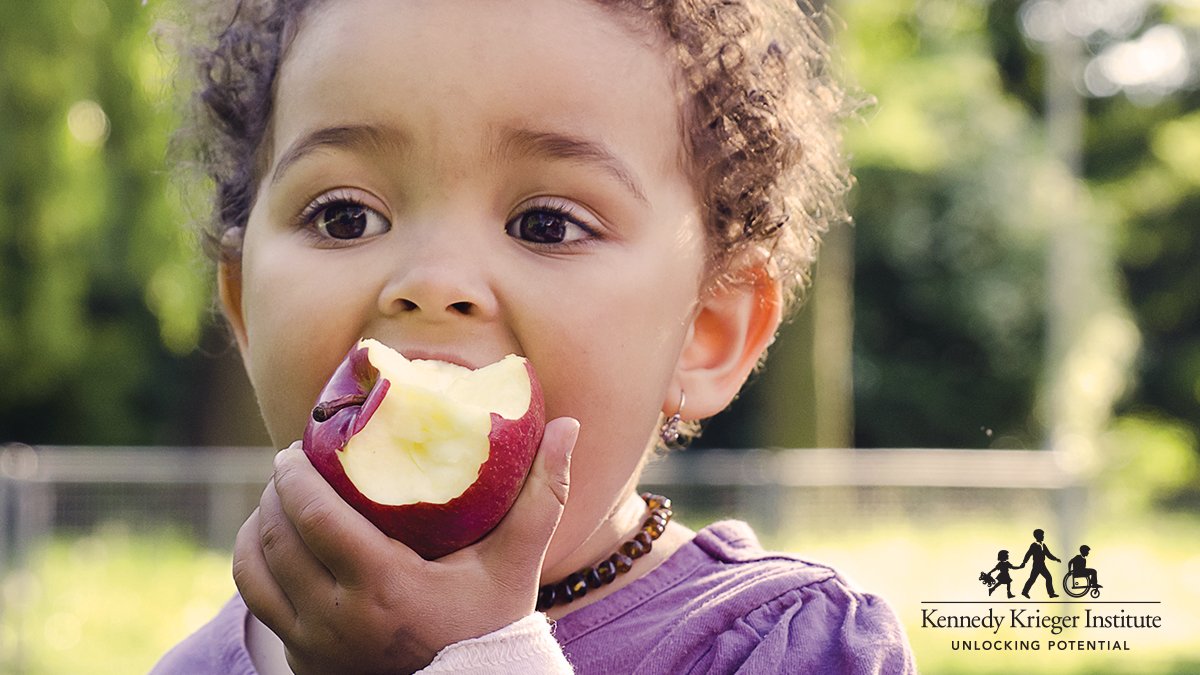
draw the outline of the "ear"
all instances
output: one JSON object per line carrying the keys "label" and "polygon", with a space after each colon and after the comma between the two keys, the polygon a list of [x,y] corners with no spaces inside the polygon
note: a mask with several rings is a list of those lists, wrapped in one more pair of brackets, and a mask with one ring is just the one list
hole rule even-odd
{"label": "ear", "polygon": [[242,273],[240,259],[233,260],[221,260],[218,264],[218,292],[223,314],[233,332],[244,362],[248,359],[247,342],[247,335],[242,302]]}
{"label": "ear", "polygon": [[758,264],[743,271],[732,281],[716,285],[702,296],[698,310],[691,324],[677,368],[675,385],[663,407],[665,415],[674,414],[679,403],[679,389],[687,397],[682,415],[685,420],[696,420],[711,417],[729,405],[759,361],[764,351],[773,341],[781,321],[783,303],[781,285],[764,264]]}

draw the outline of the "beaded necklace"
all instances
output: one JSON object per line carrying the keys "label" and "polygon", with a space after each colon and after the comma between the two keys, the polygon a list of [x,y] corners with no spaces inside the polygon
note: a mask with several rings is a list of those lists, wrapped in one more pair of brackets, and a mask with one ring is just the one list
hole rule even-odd
{"label": "beaded necklace", "polygon": [[544,611],[558,604],[567,604],[586,595],[589,589],[597,589],[614,581],[617,576],[630,570],[634,560],[650,552],[653,542],[662,535],[673,514],[670,499],[646,492],[640,495],[647,505],[649,514],[637,535],[624,543],[611,556],[589,567],[584,568],[570,575],[564,580],[540,587],[537,600],[537,611]]}

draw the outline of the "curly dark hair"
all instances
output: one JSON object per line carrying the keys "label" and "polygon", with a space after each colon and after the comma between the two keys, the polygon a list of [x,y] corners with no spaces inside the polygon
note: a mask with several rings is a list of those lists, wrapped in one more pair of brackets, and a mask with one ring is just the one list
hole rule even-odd
{"label": "curly dark hair", "polygon": [[[703,201],[713,277],[730,270],[739,254],[759,250],[768,254],[790,305],[795,306],[807,286],[822,231],[847,218],[843,199],[852,182],[841,148],[840,124],[848,109],[846,93],[832,71],[826,35],[831,29],[827,11],[807,0],[617,0],[591,0],[618,13],[634,29],[651,30],[666,38],[677,56],[679,81],[684,90],[684,166]],[[187,9],[200,33],[185,39],[181,57],[191,62],[196,80],[184,124],[176,139],[178,146],[216,186],[211,220],[203,227],[207,250],[215,258],[232,260],[240,254],[240,238],[226,236],[246,225],[266,162],[264,147],[272,113],[273,88],[278,68],[305,12],[327,0],[213,0],[201,13],[193,2]]]}

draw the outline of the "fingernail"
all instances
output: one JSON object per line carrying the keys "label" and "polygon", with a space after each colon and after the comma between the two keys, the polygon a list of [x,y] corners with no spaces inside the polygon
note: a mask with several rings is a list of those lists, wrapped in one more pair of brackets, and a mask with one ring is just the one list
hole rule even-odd
{"label": "fingernail", "polygon": [[287,454],[293,449],[294,445],[278,451],[273,459],[273,470],[278,471],[284,462]]}

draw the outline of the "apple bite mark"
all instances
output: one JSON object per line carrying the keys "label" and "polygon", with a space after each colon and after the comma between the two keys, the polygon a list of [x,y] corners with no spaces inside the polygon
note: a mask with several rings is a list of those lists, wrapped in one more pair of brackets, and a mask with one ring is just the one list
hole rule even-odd
{"label": "apple bite mark", "polygon": [[411,360],[375,340],[362,340],[351,351],[326,386],[307,426],[303,446],[316,468],[343,498],[390,536],[399,539],[427,558],[437,557],[475,541],[493,528],[510,508],[525,479],[541,439],[544,422],[541,390],[527,360],[513,355],[477,370],[441,361]]}

